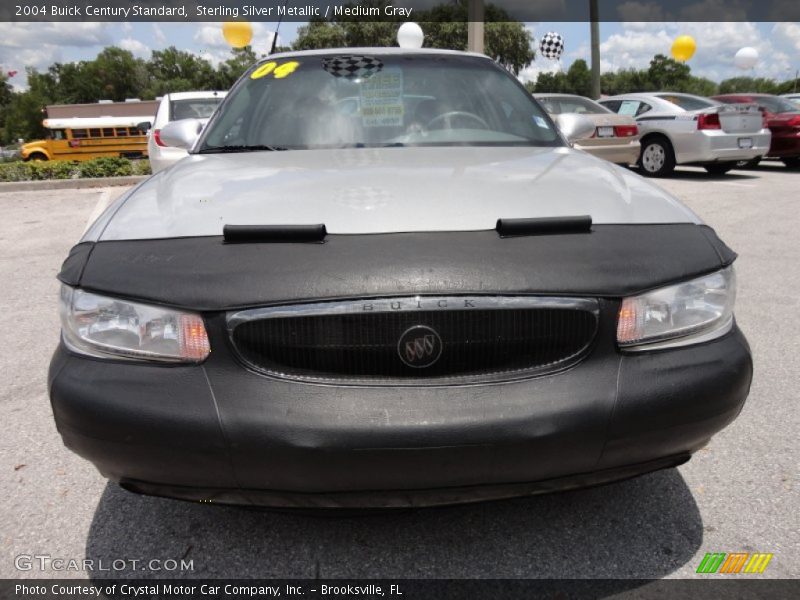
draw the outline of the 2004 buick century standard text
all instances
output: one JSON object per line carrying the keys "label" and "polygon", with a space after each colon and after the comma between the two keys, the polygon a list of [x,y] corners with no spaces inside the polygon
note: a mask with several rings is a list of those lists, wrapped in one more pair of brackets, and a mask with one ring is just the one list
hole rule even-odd
{"label": "2004 buick century standard text", "polygon": [[739,414],[753,376],[749,348],[733,319],[735,253],[680,202],[637,175],[568,146],[594,129],[577,115],[561,115],[557,126],[512,76],[484,56],[456,52],[383,48],[277,54],[245,73],[202,132],[193,120],[170,123],[160,133],[167,143],[194,148],[188,158],[139,185],[108,208],[73,249],[60,271],[63,336],[49,370],[51,398],[57,426],[66,445],[130,491],[180,498],[275,506],[386,507],[442,504],[543,492],[611,481],[682,463]]}

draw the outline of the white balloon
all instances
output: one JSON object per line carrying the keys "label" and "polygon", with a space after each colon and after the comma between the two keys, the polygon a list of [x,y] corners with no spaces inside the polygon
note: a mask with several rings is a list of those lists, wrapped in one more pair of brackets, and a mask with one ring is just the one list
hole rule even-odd
{"label": "white balloon", "polygon": [[735,64],[737,68],[744,70],[752,69],[757,64],[759,57],[759,53],[755,48],[749,47],[743,47],[735,54]]}
{"label": "white balloon", "polygon": [[397,39],[398,43],[401,48],[414,49],[422,47],[424,36],[422,29],[416,22],[406,22],[401,25],[397,34]]}

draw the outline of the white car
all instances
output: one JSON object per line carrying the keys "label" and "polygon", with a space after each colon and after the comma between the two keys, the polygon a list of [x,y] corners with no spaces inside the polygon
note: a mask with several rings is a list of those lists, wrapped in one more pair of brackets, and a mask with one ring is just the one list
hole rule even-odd
{"label": "white car", "polygon": [[224,91],[194,91],[192,92],[179,92],[167,94],[163,97],[156,114],[151,132],[148,138],[148,155],[153,173],[163,170],[188,155],[187,150],[165,146],[160,137],[160,131],[168,122],[190,118],[198,119],[203,125],[228,93]]}
{"label": "white car", "polygon": [[641,134],[641,154],[638,163],[644,175],[655,177],[668,176],[677,165],[702,165],[710,174],[721,175],[734,168],[739,161],[750,161],[766,154],[771,144],[771,133],[756,105],[724,105],[713,100],[683,93],[656,92],[626,94],[602,99],[598,102],[616,113],[635,117]]}

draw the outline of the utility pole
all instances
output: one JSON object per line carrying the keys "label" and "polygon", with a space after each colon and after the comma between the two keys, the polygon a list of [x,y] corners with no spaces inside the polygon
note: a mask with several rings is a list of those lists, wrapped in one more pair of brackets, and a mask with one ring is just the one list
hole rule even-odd
{"label": "utility pole", "polygon": [[484,4],[483,0],[468,0],[468,50],[474,52],[484,54]]}
{"label": "utility pole", "polygon": [[598,0],[590,0],[591,41],[591,98],[597,100],[601,95],[600,72],[600,50],[599,17]]}

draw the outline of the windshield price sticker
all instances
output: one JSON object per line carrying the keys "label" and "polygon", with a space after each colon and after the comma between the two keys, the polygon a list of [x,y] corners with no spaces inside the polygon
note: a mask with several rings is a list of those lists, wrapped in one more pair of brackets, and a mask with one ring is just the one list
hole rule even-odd
{"label": "windshield price sticker", "polygon": [[360,89],[361,111],[363,126],[402,126],[404,113],[403,94],[403,80],[402,71],[398,68],[389,68],[375,74],[361,83]]}
{"label": "windshield price sticker", "polygon": [[292,74],[301,64],[297,61],[291,61],[280,64],[273,61],[270,61],[260,66],[251,73],[250,78],[254,80],[262,78],[267,76],[272,75],[274,79],[282,79]]}

